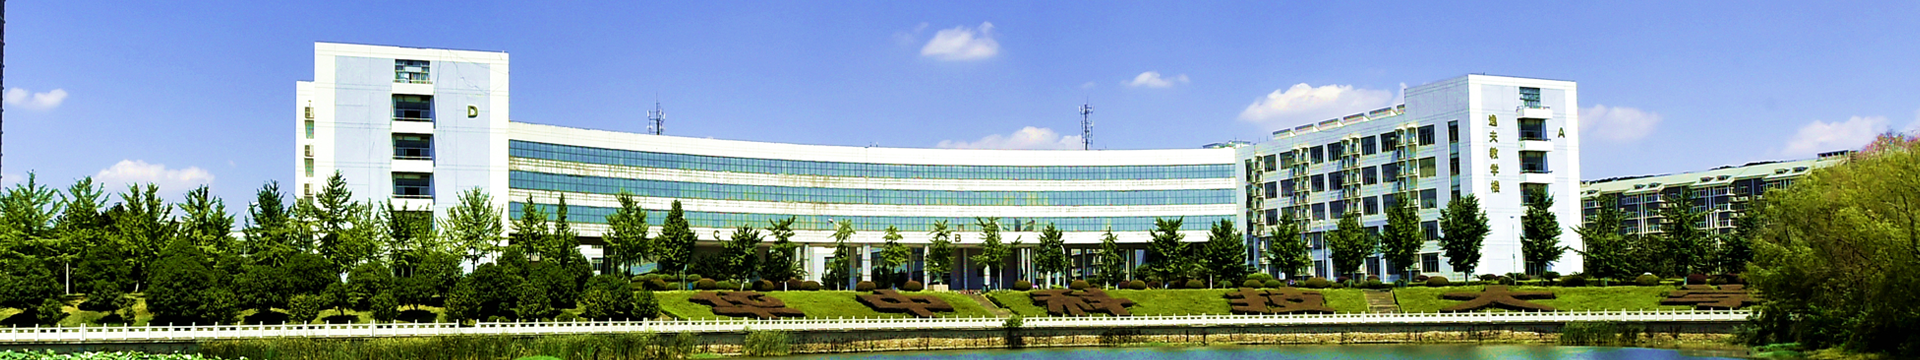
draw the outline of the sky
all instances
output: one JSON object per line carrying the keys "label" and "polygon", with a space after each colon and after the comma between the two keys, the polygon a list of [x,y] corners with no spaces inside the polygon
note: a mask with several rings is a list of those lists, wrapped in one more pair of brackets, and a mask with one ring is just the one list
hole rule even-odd
{"label": "sky", "polygon": [[1096,149],[1192,148],[1228,140],[1262,140],[1272,130],[1393,104],[1403,88],[1472,73],[1578,81],[1583,133],[1582,178],[1692,171],[1753,161],[1800,158],[1863,145],[1877,132],[1920,130],[1920,3],[1666,2],[1307,3],[1283,2],[498,2],[232,1],[134,2],[24,0],[6,4],[3,182],[16,184],[30,173],[58,188],[89,175],[117,190],[129,183],[158,183],[170,199],[202,184],[240,208],[265,181],[290,183],[296,171],[294,82],[312,79],[314,41],[505,51],[511,55],[513,121],[639,132],[656,100],[666,109],[668,135],[826,145],[969,148],[1079,148],[1078,106],[1092,104]]}

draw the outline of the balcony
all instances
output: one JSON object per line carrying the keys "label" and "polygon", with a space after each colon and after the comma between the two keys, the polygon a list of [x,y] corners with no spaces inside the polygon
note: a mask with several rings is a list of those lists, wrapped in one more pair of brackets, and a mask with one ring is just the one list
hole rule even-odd
{"label": "balcony", "polygon": [[1523,119],[1549,119],[1553,117],[1554,113],[1551,107],[1547,106],[1529,105],[1522,105],[1515,110],[1518,114],[1518,118]]}

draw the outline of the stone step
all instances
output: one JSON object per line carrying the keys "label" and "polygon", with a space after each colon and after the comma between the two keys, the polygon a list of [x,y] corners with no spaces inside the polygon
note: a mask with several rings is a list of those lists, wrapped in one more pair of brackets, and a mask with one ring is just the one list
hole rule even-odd
{"label": "stone step", "polygon": [[1369,311],[1375,313],[1395,313],[1400,312],[1395,296],[1390,290],[1363,290],[1366,299],[1369,307]]}
{"label": "stone step", "polygon": [[999,307],[984,295],[976,292],[967,292],[966,295],[995,316],[995,317],[1004,318],[1009,317],[1012,315],[1011,311]]}

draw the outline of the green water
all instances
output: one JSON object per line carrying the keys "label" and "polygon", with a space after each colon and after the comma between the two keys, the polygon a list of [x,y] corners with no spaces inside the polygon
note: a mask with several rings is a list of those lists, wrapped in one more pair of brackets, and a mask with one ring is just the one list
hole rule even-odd
{"label": "green water", "polygon": [[1520,345],[1313,345],[1304,346],[1163,347],[1027,349],[1023,350],[976,350],[897,352],[869,354],[837,354],[794,356],[781,359],[857,359],[1004,360],[1053,360],[1057,359],[1140,360],[1262,359],[1308,360],[1344,360],[1348,359],[1385,360],[1493,359],[1508,360],[1674,360],[1733,359],[1725,356],[1740,355],[1721,352],[1636,348]]}

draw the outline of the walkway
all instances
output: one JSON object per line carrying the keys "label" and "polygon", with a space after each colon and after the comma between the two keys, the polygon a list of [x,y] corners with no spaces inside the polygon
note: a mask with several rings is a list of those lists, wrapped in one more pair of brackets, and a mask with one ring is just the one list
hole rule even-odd
{"label": "walkway", "polygon": [[1390,290],[1378,290],[1371,289],[1367,290],[1362,290],[1369,307],[1369,311],[1373,313],[1396,313],[1400,312],[1396,298]]}
{"label": "walkway", "polygon": [[998,306],[984,295],[977,292],[966,292],[965,295],[972,299],[978,304],[998,318],[1006,318],[1012,315],[1011,311]]}

